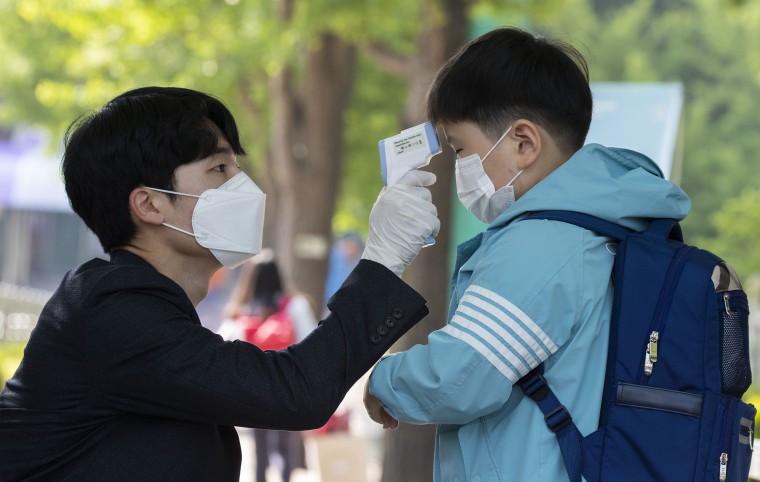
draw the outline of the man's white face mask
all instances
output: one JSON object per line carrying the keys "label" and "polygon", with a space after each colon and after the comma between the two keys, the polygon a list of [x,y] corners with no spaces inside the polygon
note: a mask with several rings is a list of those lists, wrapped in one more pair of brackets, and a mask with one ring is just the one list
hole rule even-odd
{"label": "man's white face mask", "polygon": [[147,188],[155,191],[197,198],[199,199],[193,211],[192,221],[193,233],[165,223],[161,224],[170,228],[194,237],[198,244],[210,250],[219,262],[226,267],[235,268],[261,251],[266,194],[242,171],[231,178],[218,188],[205,190],[200,196],[153,188]]}
{"label": "man's white face mask", "polygon": [[482,160],[477,152],[456,161],[455,175],[457,188],[457,193],[460,200],[465,207],[483,222],[490,224],[503,212],[515,202],[513,183],[523,170],[519,171],[506,185],[497,191],[491,180],[481,165],[511,130],[511,125],[491,148]]}

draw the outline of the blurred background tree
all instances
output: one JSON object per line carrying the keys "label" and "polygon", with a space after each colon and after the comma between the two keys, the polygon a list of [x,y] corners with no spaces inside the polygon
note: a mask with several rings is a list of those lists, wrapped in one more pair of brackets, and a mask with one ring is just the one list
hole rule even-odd
{"label": "blurred background tree", "polygon": [[[277,249],[284,268],[300,289],[321,301],[332,232],[366,231],[369,211],[381,187],[376,141],[424,120],[424,94],[437,68],[460,45],[472,35],[500,25],[513,25],[563,38],[578,46],[589,62],[592,81],[680,81],[685,95],[681,143],[684,159],[681,184],[691,196],[694,208],[684,224],[686,239],[714,250],[735,265],[743,277],[760,270],[760,259],[752,252],[760,233],[760,137],[756,101],[760,96],[760,4],[751,0],[391,0],[379,1],[293,0],[259,1],[143,0],[0,0],[3,23],[0,32],[0,124],[32,123],[47,126],[57,140],[74,117],[101,106],[120,92],[144,85],[178,85],[212,93],[227,103],[240,123],[242,137],[250,154],[245,161],[252,175],[268,194],[266,244]],[[448,289],[449,233],[444,229],[435,246],[424,250],[405,278],[428,299],[432,315],[399,344],[400,349],[425,340],[427,332],[445,323]],[[433,441],[431,428],[403,427],[386,438],[384,480],[430,480]],[[433,193],[444,228],[450,225],[452,156],[448,150],[429,167],[439,176]]]}

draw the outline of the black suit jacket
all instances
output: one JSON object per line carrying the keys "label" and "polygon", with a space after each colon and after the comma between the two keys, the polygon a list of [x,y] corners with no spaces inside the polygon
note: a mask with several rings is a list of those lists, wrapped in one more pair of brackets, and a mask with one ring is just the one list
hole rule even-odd
{"label": "black suit jacket", "polygon": [[21,366],[0,395],[0,480],[147,481],[230,481],[239,479],[241,453],[234,426],[295,430],[312,429],[324,424],[343,398],[346,392],[401,335],[428,313],[424,299],[381,264],[362,260],[327,306],[332,312],[304,341],[280,352],[263,352],[249,343],[224,340],[201,325],[196,310],[180,287],[137,256],[119,250],[108,261],[95,259],[68,273],[44,309],[28,343]]}

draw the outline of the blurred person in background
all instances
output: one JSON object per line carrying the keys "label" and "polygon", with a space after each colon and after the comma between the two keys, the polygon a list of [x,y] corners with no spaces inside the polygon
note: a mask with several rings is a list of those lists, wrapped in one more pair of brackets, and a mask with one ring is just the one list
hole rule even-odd
{"label": "blurred person in background", "polygon": [[326,305],[331,296],[336,292],[350,272],[354,269],[360,260],[363,251],[364,245],[363,241],[360,235],[356,233],[347,233],[342,235],[334,242],[330,253],[328,269],[325,285],[325,292],[323,302],[325,316],[327,312]]}
{"label": "blurred person in background", "polygon": [[145,87],[122,93],[96,112],[80,117],[67,131],[62,165],[66,191],[73,209],[98,238],[110,260],[96,258],[68,272],[42,312],[27,345],[21,364],[0,395],[0,480],[110,481],[119,480],[238,481],[242,454],[235,426],[288,430],[312,429],[325,425],[351,386],[407,331],[429,312],[422,297],[399,278],[406,267],[416,257],[426,238],[437,233],[440,224],[428,188],[435,180],[433,173],[411,172],[396,185],[381,191],[370,215],[368,241],[360,262],[329,302],[330,313],[307,338],[281,351],[264,351],[243,341],[227,341],[201,325],[195,308],[208,292],[211,277],[220,267],[236,268],[261,250],[265,195],[241,169],[237,159],[245,154],[232,113],[218,99],[194,90],[170,87]]}
{"label": "blurred person in background", "polygon": [[[285,288],[273,251],[269,249],[264,250],[242,266],[242,270],[224,311],[225,321],[221,327],[230,327],[219,333],[226,339],[240,339],[257,344],[261,349],[279,348],[279,344],[287,345],[301,341],[316,328],[317,322],[312,304],[306,295]],[[254,429],[254,436],[256,456],[256,482],[266,482],[266,470],[271,465],[270,452],[276,452],[282,460],[280,471],[283,482],[289,482],[294,468],[303,466],[303,440],[300,432],[262,429]],[[268,336],[277,336],[272,347],[267,346],[267,337],[259,337],[258,344],[254,334],[256,329],[262,327],[264,322],[276,324],[278,335],[269,332]]]}

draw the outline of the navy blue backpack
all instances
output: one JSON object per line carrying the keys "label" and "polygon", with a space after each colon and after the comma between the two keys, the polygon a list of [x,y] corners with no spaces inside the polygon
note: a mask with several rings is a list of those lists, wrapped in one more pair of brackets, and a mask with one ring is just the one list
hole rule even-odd
{"label": "navy blue backpack", "polygon": [[548,426],[557,436],[571,482],[580,482],[582,475],[588,482],[607,481],[747,481],[753,445],[755,408],[739,400],[752,383],[749,354],[747,298],[733,269],[712,253],[683,243],[680,227],[675,220],[657,219],[642,233],[588,215],[565,211],[545,211],[532,214],[523,219],[550,219],[575,224],[618,241],[613,273],[614,297],[605,381],[598,429],[585,437],[580,434],[568,412],[548,386],[540,365],[517,383],[543,412]]}

